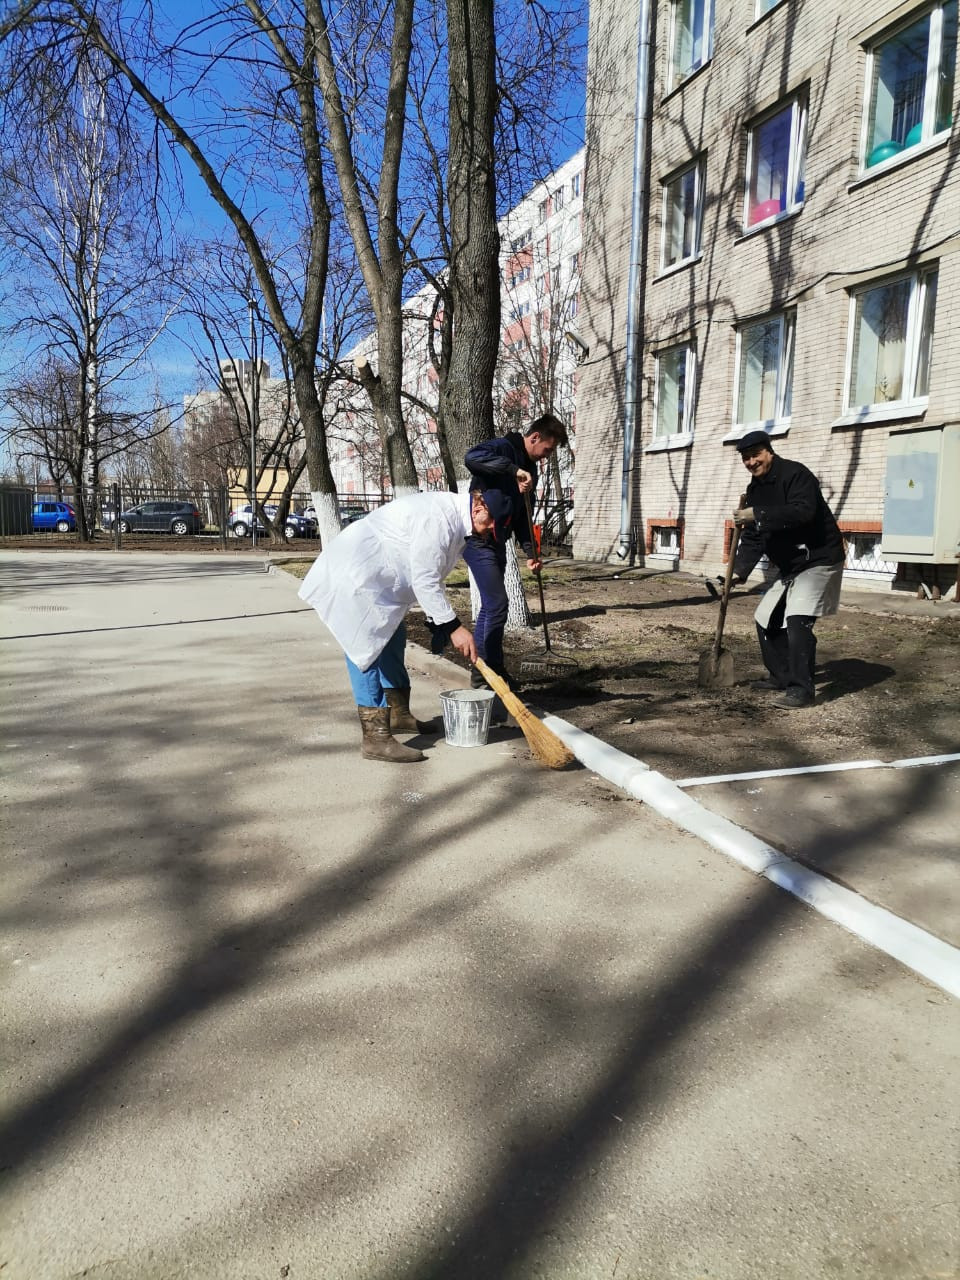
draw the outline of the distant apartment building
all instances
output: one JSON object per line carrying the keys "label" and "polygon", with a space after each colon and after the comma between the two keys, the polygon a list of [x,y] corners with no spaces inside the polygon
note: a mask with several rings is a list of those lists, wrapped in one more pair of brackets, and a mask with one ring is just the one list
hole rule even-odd
{"label": "distant apartment building", "polygon": [[[267,502],[282,491],[289,474],[303,456],[303,442],[292,384],[285,379],[272,377],[270,362],[230,357],[219,362],[220,381],[218,387],[184,395],[184,438],[189,450],[191,443],[198,445],[214,463],[218,476],[211,471],[210,482],[228,485],[232,501],[239,502],[249,491],[249,445],[252,421],[256,421],[255,439],[257,467],[261,472],[258,487],[258,496]],[[308,488],[304,477],[303,489]]]}
{"label": "distant apartment building", "polygon": [[848,568],[880,585],[920,577],[947,585],[956,577],[960,535],[960,151],[956,118],[957,1],[797,0],[591,0],[586,165],[581,334],[590,351],[579,378],[576,556],[595,559],[630,556],[651,564],[717,568],[725,558],[731,514],[748,479],[733,444],[747,430],[766,429],[776,450],[814,470],[848,540]]}
{"label": "distant apartment building", "polygon": [[[581,229],[583,206],[583,153],[582,149],[541,182],[501,220],[501,350],[493,389],[496,430],[520,429],[544,411],[556,413],[571,431],[575,430],[576,378],[583,345],[579,336]],[[431,340],[443,319],[435,289],[427,286],[404,303],[404,363],[405,419],[422,488],[437,488],[445,484],[436,437],[438,380],[431,353]],[[385,489],[389,484],[380,454],[371,410],[359,388],[345,398],[336,415],[334,433],[363,470],[371,486]],[[370,335],[348,354],[348,361],[362,356],[376,366],[376,336]],[[566,457],[562,484],[569,486],[571,458]]]}

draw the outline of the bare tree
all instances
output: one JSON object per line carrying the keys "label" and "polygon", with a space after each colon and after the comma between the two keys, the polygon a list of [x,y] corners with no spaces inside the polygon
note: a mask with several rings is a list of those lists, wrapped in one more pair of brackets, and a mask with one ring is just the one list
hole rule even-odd
{"label": "bare tree", "polygon": [[166,256],[152,206],[149,166],[143,159],[143,141],[129,121],[128,93],[95,50],[86,50],[72,76],[51,56],[38,57],[31,76],[21,75],[9,57],[4,61],[3,129],[9,141],[0,175],[0,235],[17,249],[7,262],[16,285],[7,299],[7,332],[26,341],[26,365],[45,360],[56,365],[60,380],[71,370],[76,386],[76,405],[68,420],[73,438],[59,453],[74,481],[81,539],[92,533],[92,514],[86,510],[83,488],[96,489],[104,459],[129,446],[145,428],[150,413],[110,412],[107,405],[119,402],[131,375],[141,369],[145,353],[165,323]]}

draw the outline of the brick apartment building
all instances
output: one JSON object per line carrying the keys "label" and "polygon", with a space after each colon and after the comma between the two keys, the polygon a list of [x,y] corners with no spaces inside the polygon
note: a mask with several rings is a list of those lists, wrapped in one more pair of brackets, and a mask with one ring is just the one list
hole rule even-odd
{"label": "brick apartment building", "polygon": [[[582,238],[584,152],[582,148],[539,183],[501,219],[501,347],[493,392],[496,431],[519,429],[547,410],[559,416],[572,432],[576,424],[576,379],[582,348],[579,335],[580,265]],[[440,323],[435,290],[429,285],[405,301],[403,315],[404,416],[418,474],[423,488],[444,487],[444,476],[436,443],[434,415],[438,397],[437,377],[430,356],[430,328]],[[340,492],[375,491],[386,497],[390,485],[366,394],[344,387],[335,414],[331,455]],[[362,357],[376,367],[376,333],[366,337],[345,356],[348,362]],[[560,458],[560,488],[570,490],[571,457]]]}
{"label": "brick apartment building", "polygon": [[778,450],[813,469],[848,538],[848,567],[881,586],[922,576],[945,587],[956,578],[960,533],[960,139],[955,125],[957,0],[931,3],[861,0],[591,0],[581,334],[590,351],[579,375],[575,553],[580,558],[635,557],[642,563],[718,569],[725,558],[730,516],[748,479],[733,444],[747,429],[766,428]]}

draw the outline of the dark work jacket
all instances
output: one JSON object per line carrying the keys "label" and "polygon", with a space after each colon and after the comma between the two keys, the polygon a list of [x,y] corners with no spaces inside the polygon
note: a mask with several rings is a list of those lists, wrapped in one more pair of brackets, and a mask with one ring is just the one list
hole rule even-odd
{"label": "dark work jacket", "polygon": [[843,541],[836,520],[824,500],[818,480],[808,468],[798,462],[776,456],[765,477],[750,479],[743,505],[754,509],[757,524],[743,526],[734,568],[737,576],[746,578],[764,553],[784,577],[791,577],[811,566],[829,566],[841,564],[844,559]]}
{"label": "dark work jacket", "polygon": [[538,464],[528,458],[520,432],[509,432],[505,436],[485,441],[467,451],[464,458],[465,465],[478,483],[472,483],[471,488],[498,488],[511,498],[513,505],[513,531],[527,558],[533,558],[535,554],[532,532],[527,519],[525,501],[516,484],[516,474],[519,469],[527,471],[532,477],[533,485],[528,494],[532,511],[534,506],[538,473]]}

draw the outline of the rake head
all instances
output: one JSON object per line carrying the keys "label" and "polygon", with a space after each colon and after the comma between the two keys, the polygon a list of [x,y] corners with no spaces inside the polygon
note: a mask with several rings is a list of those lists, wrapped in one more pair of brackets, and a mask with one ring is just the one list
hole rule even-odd
{"label": "rake head", "polygon": [[520,663],[520,674],[552,678],[561,678],[571,675],[579,668],[579,663],[573,658],[561,657],[549,649],[539,654],[530,656],[522,659]]}

